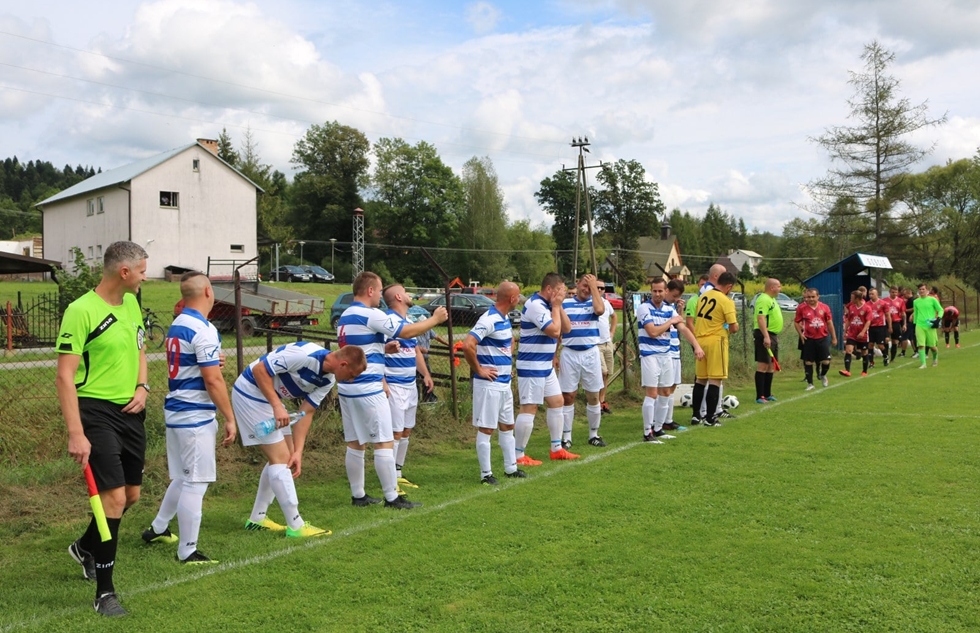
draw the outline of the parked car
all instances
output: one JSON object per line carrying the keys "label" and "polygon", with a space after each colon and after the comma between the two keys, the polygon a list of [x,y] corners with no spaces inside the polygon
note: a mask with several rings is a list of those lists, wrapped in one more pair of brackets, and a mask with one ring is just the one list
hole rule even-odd
{"label": "parked car", "polygon": [[[342,314],[353,302],[353,292],[346,292],[337,297],[330,309],[330,325],[335,331],[338,326],[339,320]],[[387,311],[388,307],[382,298],[379,308],[383,310]]]}
{"label": "parked car", "polygon": [[[494,301],[482,295],[474,295],[452,294],[450,308],[451,316],[454,326],[466,326],[475,324],[478,319],[494,305]],[[446,296],[440,296],[422,307],[431,315],[437,307],[446,307]],[[514,310],[507,315],[511,325],[515,327],[520,324],[521,312]]]}
{"label": "parked car", "polygon": [[285,265],[271,271],[270,278],[271,281],[306,282],[312,282],[312,276],[306,271],[299,266],[291,265]]}
{"label": "parked car", "polygon": [[314,283],[330,283],[334,281],[334,276],[329,271],[319,266],[309,265],[300,266],[306,272],[310,274]]}
{"label": "parked car", "polygon": [[613,292],[606,292],[604,296],[605,296],[606,301],[607,299],[614,310],[621,310],[623,307],[623,298],[620,294]]}
{"label": "parked car", "polygon": [[732,292],[729,296],[734,303],[736,308],[740,310],[743,306],[744,301],[744,297],[743,293],[739,292]]}
{"label": "parked car", "polygon": [[[777,306],[778,304],[782,311],[795,312],[798,307],[798,302],[794,300],[784,293],[778,293],[776,300]],[[757,293],[752,300],[749,307],[754,309],[754,307],[756,300],[761,293]]]}

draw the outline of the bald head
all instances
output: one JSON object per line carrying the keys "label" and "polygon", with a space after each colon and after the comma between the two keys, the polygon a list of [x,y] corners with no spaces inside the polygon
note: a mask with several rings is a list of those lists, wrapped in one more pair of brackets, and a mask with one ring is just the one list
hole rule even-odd
{"label": "bald head", "polygon": [[196,310],[207,316],[213,306],[214,299],[212,286],[210,280],[205,274],[196,271],[192,271],[182,275],[180,282],[181,295],[185,306]]}
{"label": "bald head", "polygon": [[781,290],[781,283],[778,279],[774,278],[770,278],[766,280],[765,288],[765,292],[771,296],[776,297]]}
{"label": "bald head", "polygon": [[496,301],[498,308],[503,307],[508,310],[516,306],[519,301],[520,295],[520,290],[516,283],[509,281],[503,281],[498,286],[496,292]]}
{"label": "bald head", "polygon": [[714,264],[709,268],[708,277],[708,281],[715,285],[717,285],[718,280],[721,275],[727,271],[724,265],[718,264]]}

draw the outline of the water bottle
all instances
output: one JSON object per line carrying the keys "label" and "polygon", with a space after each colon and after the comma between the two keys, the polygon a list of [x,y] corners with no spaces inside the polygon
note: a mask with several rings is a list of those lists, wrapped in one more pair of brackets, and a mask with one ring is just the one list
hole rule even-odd
{"label": "water bottle", "polygon": [[[268,435],[276,429],[276,420],[274,417],[262,421],[256,424],[254,430],[254,434],[257,439]],[[301,412],[294,412],[289,415],[289,426],[294,425],[298,420],[302,418],[305,414]]]}

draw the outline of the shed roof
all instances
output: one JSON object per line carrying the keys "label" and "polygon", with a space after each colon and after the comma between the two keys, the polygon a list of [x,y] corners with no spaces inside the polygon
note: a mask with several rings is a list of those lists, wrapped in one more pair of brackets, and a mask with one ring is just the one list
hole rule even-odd
{"label": "shed roof", "polygon": [[0,274],[44,273],[49,272],[55,273],[55,269],[61,269],[61,263],[56,261],[43,259],[21,255],[13,253],[0,252]]}

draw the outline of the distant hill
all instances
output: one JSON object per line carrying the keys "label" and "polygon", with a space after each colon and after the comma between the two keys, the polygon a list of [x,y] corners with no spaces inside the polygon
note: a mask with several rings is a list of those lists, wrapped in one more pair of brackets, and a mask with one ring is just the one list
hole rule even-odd
{"label": "distant hill", "polygon": [[65,165],[63,169],[57,169],[48,161],[30,161],[26,164],[21,163],[15,155],[0,162],[0,239],[12,239],[15,235],[37,233],[41,231],[41,214],[33,208],[34,204],[100,172],[92,167]]}

